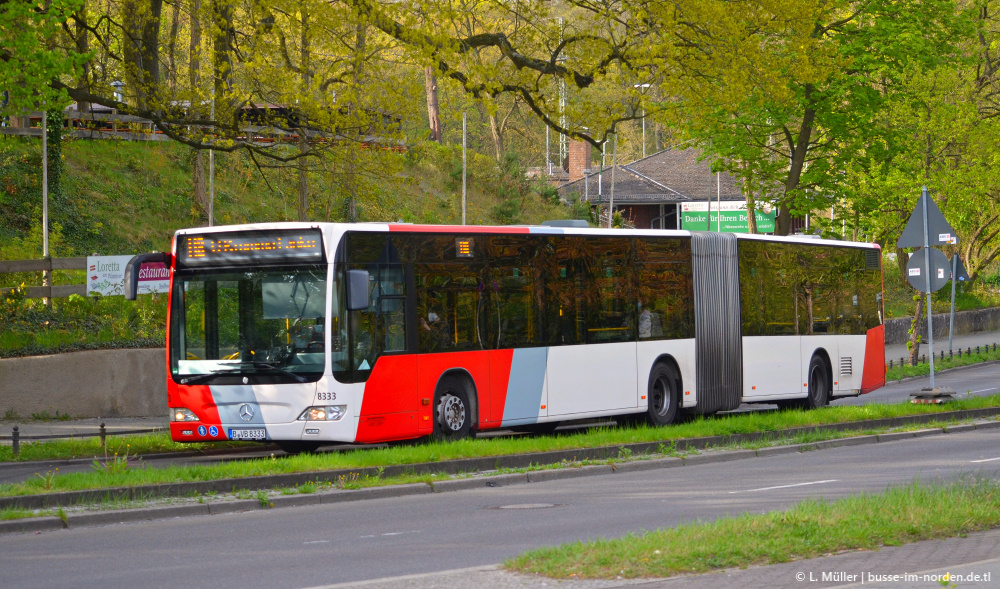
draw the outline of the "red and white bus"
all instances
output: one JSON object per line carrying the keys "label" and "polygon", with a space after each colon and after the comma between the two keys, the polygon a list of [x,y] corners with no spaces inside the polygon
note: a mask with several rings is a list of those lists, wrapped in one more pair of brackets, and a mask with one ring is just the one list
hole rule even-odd
{"label": "red and white bus", "polygon": [[624,416],[667,425],[683,413],[706,414],[735,409],[742,403],[772,403],[809,408],[826,405],[832,398],[862,394],[885,385],[881,258],[878,245],[823,240],[684,231],[590,229],[567,226],[506,227],[280,223],[178,230],[171,254],[138,255],[128,269],[132,285],[142,262],[165,261],[171,269],[167,359],[171,433],[174,441],[267,440],[294,452],[333,442],[373,443],[431,435],[452,440],[492,428],[549,429],[564,421]]}

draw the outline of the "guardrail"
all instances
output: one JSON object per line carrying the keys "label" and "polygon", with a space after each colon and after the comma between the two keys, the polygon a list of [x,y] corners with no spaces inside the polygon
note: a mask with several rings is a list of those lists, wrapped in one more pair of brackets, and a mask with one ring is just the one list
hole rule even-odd
{"label": "guardrail", "polygon": [[110,432],[107,431],[105,423],[101,422],[96,433],[80,433],[48,435],[36,435],[22,436],[17,425],[13,426],[12,433],[10,436],[0,435],[0,440],[10,440],[12,443],[12,452],[14,459],[19,456],[20,444],[20,440],[68,439],[75,438],[96,437],[100,437],[101,444],[102,448],[106,448],[106,440],[108,435],[126,435],[152,433],[163,431],[167,429],[162,427],[127,430],[117,430]]}
{"label": "guardrail", "polygon": [[[51,258],[32,260],[0,261],[0,274],[9,273],[32,272],[50,272],[54,270],[86,270],[87,257],[72,257],[70,258]],[[26,287],[26,297],[35,299],[42,298],[64,298],[76,294],[86,297],[86,283],[76,285],[38,286]],[[13,287],[0,288],[0,295],[6,294],[13,291]]]}

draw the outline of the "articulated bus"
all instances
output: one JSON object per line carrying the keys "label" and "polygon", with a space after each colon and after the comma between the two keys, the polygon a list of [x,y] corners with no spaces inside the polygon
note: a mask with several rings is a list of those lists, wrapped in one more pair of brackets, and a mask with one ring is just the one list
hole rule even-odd
{"label": "articulated bus", "polygon": [[756,402],[815,409],[838,397],[863,394],[885,385],[881,255],[878,245],[813,239],[663,230],[610,230],[557,226],[510,227],[279,223],[178,230],[171,254],[143,254],[129,264],[126,287],[132,297],[140,265],[154,260],[168,263],[170,274],[166,387],[174,441],[252,440],[273,442],[290,452],[309,451],[327,442],[374,443],[430,436],[452,440],[499,427],[542,432],[564,422],[613,417],[667,425],[685,414],[712,414]]}

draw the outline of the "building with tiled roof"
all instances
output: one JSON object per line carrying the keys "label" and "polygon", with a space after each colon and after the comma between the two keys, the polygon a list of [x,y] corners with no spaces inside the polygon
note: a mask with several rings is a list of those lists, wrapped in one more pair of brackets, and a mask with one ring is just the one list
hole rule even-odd
{"label": "building with tiled roof", "polygon": [[589,149],[582,145],[573,145],[570,150],[568,168],[570,182],[561,185],[557,190],[565,200],[574,195],[596,207],[608,208],[613,196],[613,208],[637,228],[658,228],[673,229],[682,228],[682,206],[688,202],[688,208],[696,208],[711,199],[713,210],[717,210],[720,201],[730,209],[735,202],[745,203],[738,181],[728,173],[712,173],[708,161],[698,161],[703,153],[697,149],[668,149],[624,165],[609,166],[602,169],[585,169],[581,162],[589,162]]}

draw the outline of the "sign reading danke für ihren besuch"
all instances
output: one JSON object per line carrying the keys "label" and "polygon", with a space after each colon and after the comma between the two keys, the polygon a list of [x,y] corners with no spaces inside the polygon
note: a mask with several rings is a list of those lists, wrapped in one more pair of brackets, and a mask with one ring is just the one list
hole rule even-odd
{"label": "sign reading danke f\u00fcr ihren besuch", "polygon": [[[708,220],[709,208],[707,203],[701,201],[680,203],[681,207],[681,228],[686,230],[699,231],[709,230],[714,231],[720,230],[719,217],[721,207],[721,232],[748,233],[747,212],[746,201],[731,201],[711,202],[711,220],[709,224]],[[756,223],[758,233],[773,233],[775,228],[775,211],[768,206],[762,210],[763,205],[759,205],[755,212]]]}

